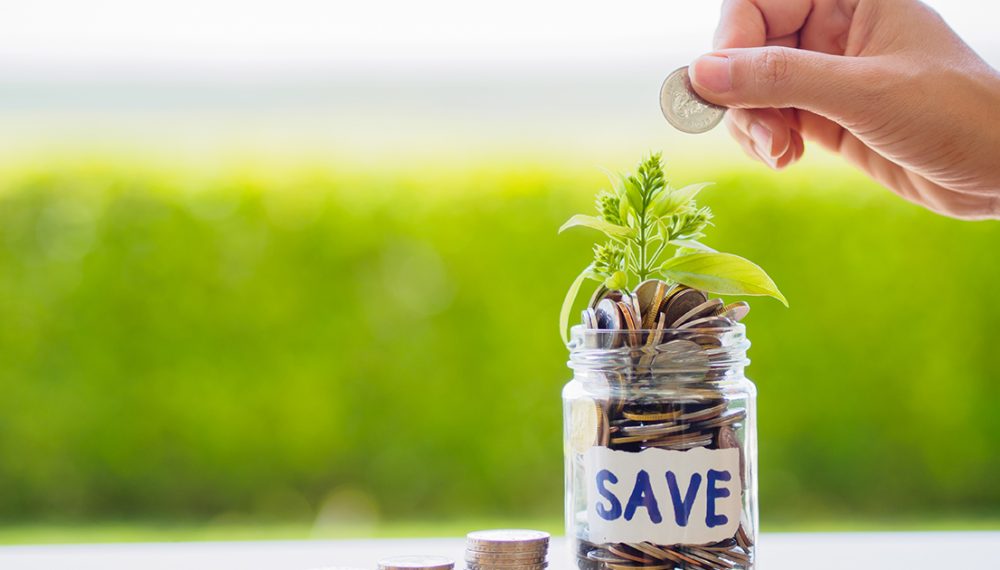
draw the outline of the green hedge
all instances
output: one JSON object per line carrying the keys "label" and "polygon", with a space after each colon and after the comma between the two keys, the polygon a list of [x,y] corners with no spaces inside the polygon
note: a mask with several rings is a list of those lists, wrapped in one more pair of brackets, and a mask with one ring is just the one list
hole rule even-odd
{"label": "green hedge", "polygon": [[[559,392],[568,375],[556,323],[562,294],[589,254],[589,234],[556,237],[555,229],[570,214],[587,207],[602,175],[554,165],[526,169],[512,163],[450,171],[351,172],[313,167],[283,173],[234,169],[214,176],[112,165],[50,168],[6,174],[0,192],[0,513],[3,519],[244,516],[288,519],[377,513],[384,518],[471,516],[560,516],[562,492]],[[1000,224],[955,222],[923,211],[856,177],[817,167],[779,176],[752,172],[700,173],[719,182],[702,196],[715,208],[717,225],[706,242],[755,260],[769,271],[792,303],[788,310],[771,300],[755,300],[748,322],[753,363],[747,372],[759,385],[762,513],[766,520],[997,512],[1000,507],[1000,378],[996,368],[1000,309]]]}

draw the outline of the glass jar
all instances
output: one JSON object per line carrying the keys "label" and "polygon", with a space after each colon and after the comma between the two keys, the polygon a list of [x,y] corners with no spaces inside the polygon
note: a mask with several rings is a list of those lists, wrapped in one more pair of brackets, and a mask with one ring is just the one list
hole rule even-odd
{"label": "glass jar", "polygon": [[742,324],[710,329],[602,330],[573,327],[569,349],[574,378],[563,388],[566,530],[575,566],[584,570],[638,568],[720,570],[753,568],[758,525],[756,463],[755,385],[744,376],[749,344]]}

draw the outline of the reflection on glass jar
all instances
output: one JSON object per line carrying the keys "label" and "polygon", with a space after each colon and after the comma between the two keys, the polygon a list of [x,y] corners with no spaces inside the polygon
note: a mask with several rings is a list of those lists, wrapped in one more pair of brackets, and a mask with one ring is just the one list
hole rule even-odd
{"label": "reflection on glass jar", "polygon": [[744,376],[749,344],[742,324],[720,329],[601,330],[575,326],[569,346],[574,377],[563,389],[566,494],[566,529],[576,566],[585,570],[634,568],[724,570],[754,567],[757,524],[755,385]]}

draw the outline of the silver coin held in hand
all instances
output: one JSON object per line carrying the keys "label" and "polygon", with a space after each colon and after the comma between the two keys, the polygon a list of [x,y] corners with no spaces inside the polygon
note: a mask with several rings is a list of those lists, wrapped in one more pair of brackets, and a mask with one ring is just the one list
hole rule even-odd
{"label": "silver coin held in hand", "polygon": [[716,105],[704,100],[693,90],[688,73],[688,66],[676,70],[669,74],[662,84],[660,92],[660,107],[665,118],[673,127],[685,133],[696,134],[707,132],[716,126],[723,118],[726,108]]}

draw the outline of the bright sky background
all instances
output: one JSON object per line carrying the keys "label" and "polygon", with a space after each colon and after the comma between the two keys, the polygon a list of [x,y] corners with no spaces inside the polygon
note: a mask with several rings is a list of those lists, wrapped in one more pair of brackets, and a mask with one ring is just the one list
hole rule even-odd
{"label": "bright sky background", "polygon": [[[79,66],[131,64],[193,68],[243,64],[259,68],[295,66],[439,65],[453,63],[541,65],[556,63],[580,66],[652,62],[667,55],[688,56],[708,48],[720,2],[701,0],[631,0],[619,3],[602,0],[506,0],[502,2],[478,2],[466,0],[271,0],[35,0],[6,3],[0,15],[0,63],[10,71],[41,70]],[[995,31],[1000,17],[1000,4],[981,0],[935,0],[930,2],[972,45],[995,61],[1000,48],[1000,35]]]}
{"label": "bright sky background", "polygon": [[[6,158],[64,145],[72,155],[80,148],[137,151],[151,148],[209,159],[222,150],[246,147],[253,153],[302,155],[307,150],[327,156],[376,157],[382,154],[448,156],[447,152],[490,154],[513,149],[530,156],[559,152],[603,164],[653,148],[714,159],[726,153],[739,159],[737,148],[721,128],[699,137],[678,134],[666,125],[657,106],[658,87],[666,74],[709,49],[720,2],[705,0],[506,0],[500,3],[465,0],[29,0],[9,0],[0,11],[0,155]],[[968,42],[995,66],[1000,67],[1000,4],[978,0],[933,0],[933,4]]]}

